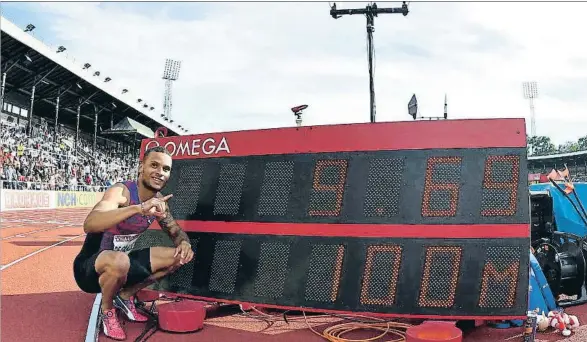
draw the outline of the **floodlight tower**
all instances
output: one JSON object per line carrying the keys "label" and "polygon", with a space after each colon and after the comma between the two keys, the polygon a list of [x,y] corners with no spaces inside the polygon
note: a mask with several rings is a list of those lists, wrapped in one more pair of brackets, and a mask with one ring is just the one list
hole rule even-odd
{"label": "floodlight tower", "polygon": [[178,79],[179,73],[181,66],[181,61],[177,61],[169,59],[166,59],[163,77],[162,77],[165,81],[164,106],[164,116],[168,119],[166,120],[171,120],[172,100],[172,83]]}
{"label": "floodlight tower", "polygon": [[337,9],[335,2],[331,7],[330,14],[334,19],[340,18],[344,15],[355,15],[357,14],[366,16],[366,25],[367,36],[368,58],[369,78],[370,108],[370,122],[375,122],[376,118],[375,91],[374,80],[373,59],[374,51],[373,42],[374,22],[374,18],[381,14],[402,14],[403,16],[407,16],[409,12],[407,3],[404,0],[402,7],[394,8],[378,8],[376,3],[372,2],[367,5],[364,9],[359,8],[355,9]]}
{"label": "floodlight tower", "polygon": [[535,116],[534,99],[538,97],[538,91],[537,82],[532,81],[530,82],[524,82],[523,85],[524,98],[529,100],[530,105],[531,121],[531,132],[530,136],[532,137],[536,136],[536,127]]}

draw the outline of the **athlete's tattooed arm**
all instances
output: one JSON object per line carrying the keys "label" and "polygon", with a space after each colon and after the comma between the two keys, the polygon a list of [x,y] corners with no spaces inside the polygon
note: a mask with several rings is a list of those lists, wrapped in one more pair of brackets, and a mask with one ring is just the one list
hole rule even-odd
{"label": "athlete's tattooed arm", "polygon": [[167,233],[172,240],[177,247],[184,241],[190,244],[190,240],[186,233],[182,230],[171,214],[168,206],[166,206],[165,212],[165,216],[157,219],[163,231]]}

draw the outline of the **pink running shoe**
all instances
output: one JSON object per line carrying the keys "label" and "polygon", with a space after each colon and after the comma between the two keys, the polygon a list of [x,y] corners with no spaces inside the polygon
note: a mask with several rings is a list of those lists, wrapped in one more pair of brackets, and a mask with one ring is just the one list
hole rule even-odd
{"label": "pink running shoe", "polygon": [[134,302],[134,296],[129,298],[129,300],[123,300],[118,294],[114,299],[114,306],[122,311],[130,321],[137,322],[144,322],[148,321],[148,317],[140,313],[136,308]]}
{"label": "pink running shoe", "polygon": [[126,339],[126,335],[120,323],[116,314],[116,308],[112,308],[112,309],[102,312],[102,322],[104,333],[107,337],[117,340],[121,341]]}

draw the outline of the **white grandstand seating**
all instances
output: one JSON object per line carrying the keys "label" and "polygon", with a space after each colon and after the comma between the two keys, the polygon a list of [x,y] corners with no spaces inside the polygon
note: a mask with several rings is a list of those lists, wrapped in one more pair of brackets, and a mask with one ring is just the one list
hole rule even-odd
{"label": "white grandstand seating", "polygon": [[25,128],[3,118],[0,122],[0,146],[2,150],[0,157],[1,180],[4,188],[15,189],[101,191],[115,182],[128,179],[136,179],[137,160],[130,155],[117,155],[110,149],[104,149],[99,145],[94,155],[91,150],[92,142],[82,137],[80,147],[87,153],[75,155],[73,148],[73,136],[70,132],[66,131],[55,136],[53,129],[46,125],[33,127],[33,134],[29,138],[25,133]]}

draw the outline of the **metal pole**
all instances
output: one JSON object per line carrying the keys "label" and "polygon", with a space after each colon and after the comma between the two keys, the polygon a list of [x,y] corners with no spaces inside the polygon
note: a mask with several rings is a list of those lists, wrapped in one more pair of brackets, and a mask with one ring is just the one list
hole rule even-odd
{"label": "metal pole", "polygon": [[370,94],[370,122],[373,123],[376,121],[375,118],[376,113],[375,104],[375,91],[374,87],[373,64],[373,42],[374,20],[374,15],[370,10],[366,15],[367,21],[367,25],[368,51],[369,74]]}
{"label": "metal pole", "polygon": [[374,2],[362,9],[347,9],[341,10],[336,8],[336,2],[331,7],[330,14],[335,20],[345,15],[365,15],[367,19],[368,49],[369,72],[370,84],[370,121],[375,123],[375,93],[373,75],[373,41],[374,21],[374,17],[380,14],[402,14],[406,17],[409,12],[408,7],[405,1],[404,1],[401,8],[378,8]]}
{"label": "metal pole", "polygon": [[33,84],[30,101],[30,106],[28,116],[28,120],[29,130],[28,135],[31,136],[32,136],[32,125],[33,117],[34,99],[36,86],[34,85]]}
{"label": "metal pole", "polygon": [[538,96],[538,91],[537,82],[533,81],[529,82],[523,82],[523,87],[524,97],[529,100],[530,104],[530,114],[531,116],[530,133],[531,138],[536,136],[535,109],[534,106],[534,101]]}
{"label": "metal pole", "polygon": [[79,127],[81,111],[81,103],[77,108],[77,118],[76,129],[75,148],[75,152],[76,158],[78,154],[79,134]]}
{"label": "metal pole", "polygon": [[58,131],[58,125],[59,107],[60,99],[60,95],[59,93],[56,99],[55,114],[55,129],[54,127],[55,133],[55,137],[57,137]]}
{"label": "metal pole", "polygon": [[93,147],[93,152],[95,155],[96,151],[96,145],[97,131],[98,115],[98,111],[95,105],[94,108],[94,112],[95,110],[94,119],[94,128]]}
{"label": "metal pole", "polygon": [[3,110],[4,99],[5,91],[5,86],[7,74],[5,71],[2,75],[0,99],[0,110]]}
{"label": "metal pole", "polygon": [[531,136],[534,137],[536,136],[536,127],[535,112],[534,101],[533,97],[530,97],[529,99],[530,103],[531,121]]}

